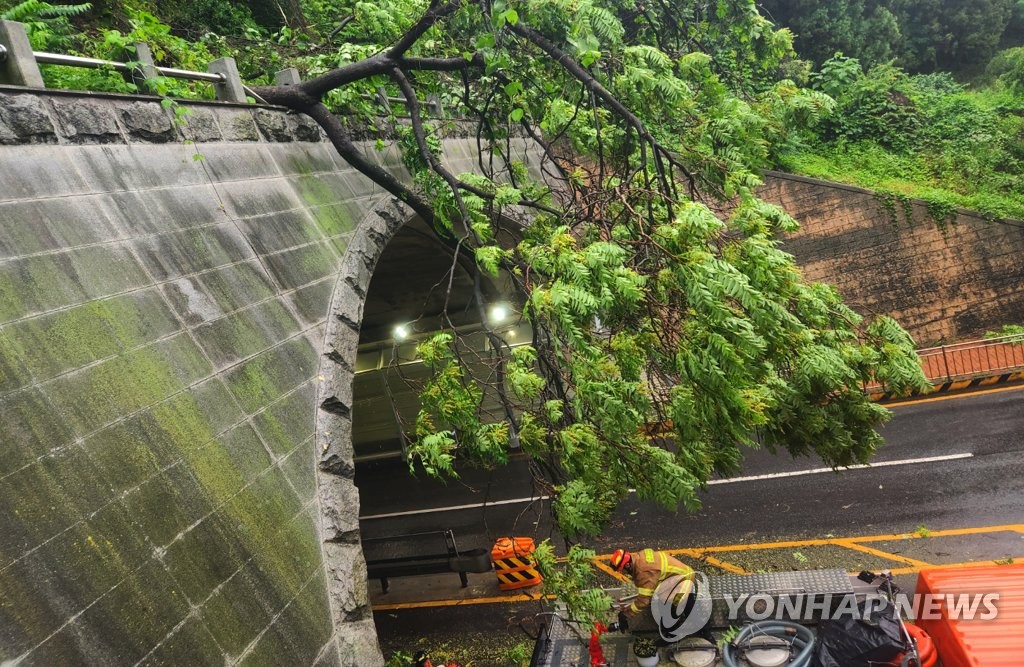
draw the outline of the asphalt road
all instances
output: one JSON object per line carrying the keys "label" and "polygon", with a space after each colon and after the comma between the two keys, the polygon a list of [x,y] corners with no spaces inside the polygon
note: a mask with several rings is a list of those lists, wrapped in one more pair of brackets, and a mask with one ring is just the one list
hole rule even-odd
{"label": "asphalt road", "polygon": [[[783,476],[822,467],[819,461],[750,451],[742,475],[770,477],[712,484],[702,493],[703,509],[697,513],[673,512],[635,501],[627,502],[604,535],[590,544],[602,553],[621,545],[633,547],[689,548],[728,544],[909,532],[922,524],[931,530],[1024,523],[1024,390],[1024,386],[892,406],[895,416],[882,430],[888,444],[876,455],[874,468]],[[356,480],[362,494],[363,538],[452,529],[463,548],[491,545],[496,537],[514,533],[542,538],[553,534],[545,502],[510,502],[482,507],[477,505],[531,497],[529,475],[521,464],[493,472],[465,471],[461,480],[443,484],[424,476],[411,478],[403,465],[380,463],[357,468]],[[508,649],[527,640],[518,624],[533,625],[538,608],[536,602],[491,604],[378,611],[374,616],[385,655],[424,648],[481,666],[506,666]],[[417,538],[381,540],[364,545],[368,558],[401,555],[442,546],[438,535]],[[878,465],[937,457],[956,458],[892,465]],[[899,583],[912,591],[915,577],[907,575]],[[435,511],[462,505],[478,506]],[[967,535],[965,545],[978,541]]]}
{"label": "asphalt road", "polygon": [[[742,542],[904,532],[924,523],[930,530],[1024,522],[1024,386],[891,406],[895,416],[882,430],[887,442],[869,468],[791,476],[779,476],[821,467],[821,461],[750,451],[740,475],[769,478],[713,484],[702,493],[703,509],[698,513],[675,512],[637,501],[628,501],[605,534],[590,544],[601,552],[622,544],[672,548],[707,546]],[[361,526],[364,539],[452,529],[462,547],[490,546],[497,537],[512,533],[543,538],[553,535],[545,502],[507,502],[532,496],[529,475],[521,463],[495,471],[464,470],[462,479],[445,484],[424,476],[410,478],[403,464],[391,460],[357,468],[356,481],[361,493]],[[367,543],[368,557],[404,555],[442,543],[437,536]],[[961,458],[883,466],[877,464],[951,456]]]}

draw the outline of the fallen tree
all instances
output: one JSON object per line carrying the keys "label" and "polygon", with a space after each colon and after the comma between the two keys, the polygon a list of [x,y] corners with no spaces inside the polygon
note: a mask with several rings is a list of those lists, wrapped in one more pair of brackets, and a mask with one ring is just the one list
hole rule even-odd
{"label": "fallen tree", "polygon": [[[786,140],[830,105],[827,97],[769,77],[790,49],[790,36],[759,17],[752,2],[629,3],[618,0],[475,0],[429,3],[394,0],[371,6],[359,2],[335,32],[360,35],[361,48],[342,49],[342,64],[316,71],[299,85],[255,88],[260,98],[307,114],[318,122],[343,158],[411,208],[449,243],[454,258],[471,257],[479,312],[494,354],[469,361],[451,321],[417,349],[433,375],[421,391],[422,408],[411,431],[411,463],[439,475],[455,475],[455,460],[501,465],[516,449],[527,454],[540,494],[552,496],[558,526],[570,540],[599,532],[629,490],[669,507],[698,505],[698,491],[713,474],[738,471],[744,446],[818,456],[829,466],[866,463],[881,441],[875,429],[889,414],[864,396],[862,385],[874,381],[897,393],[924,386],[910,337],[887,316],[863,321],[829,286],[805,283],[776,238],[796,225],[789,215],[755,197],[758,173],[774,143]],[[409,119],[394,124],[415,183],[406,185],[363,154],[354,141],[381,111],[364,98],[381,88],[404,98]],[[440,92],[456,114],[475,125],[482,174],[453,174],[440,160],[437,133],[447,121],[427,118],[421,99]],[[514,347],[487,324],[481,278],[501,272],[514,280],[533,341]],[[512,136],[531,137],[544,152],[543,178],[533,178],[511,149]],[[529,220],[517,245],[498,244],[497,231],[507,218]],[[496,396],[500,414],[487,414],[484,395]],[[651,424],[659,425],[667,440],[651,440]]]}

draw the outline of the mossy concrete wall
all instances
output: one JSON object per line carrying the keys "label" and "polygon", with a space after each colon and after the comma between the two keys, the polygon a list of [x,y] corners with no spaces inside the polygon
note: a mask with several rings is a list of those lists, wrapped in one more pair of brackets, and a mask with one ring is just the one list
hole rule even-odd
{"label": "mossy concrete wall", "polygon": [[1024,220],[991,221],[963,210],[945,225],[935,223],[923,202],[912,200],[907,208],[897,201],[894,210],[888,210],[872,192],[860,188],[780,173],[768,173],[759,196],[781,206],[801,223],[801,230],[784,238],[784,248],[794,255],[807,279],[833,284],[855,310],[862,313],[885,314],[897,318],[922,346],[977,337],[1004,324],[1024,324]]}
{"label": "mossy concrete wall", "polygon": [[[368,605],[350,443],[351,374],[363,300],[373,267],[390,236],[409,216],[385,193],[340,160],[310,119],[273,109],[216,104],[194,105],[183,127],[152,98],[83,96],[0,88],[0,664],[345,665],[370,666],[381,662]],[[446,157],[457,171],[472,169],[474,141],[449,138]],[[397,151],[366,148],[380,163],[402,173]]]}

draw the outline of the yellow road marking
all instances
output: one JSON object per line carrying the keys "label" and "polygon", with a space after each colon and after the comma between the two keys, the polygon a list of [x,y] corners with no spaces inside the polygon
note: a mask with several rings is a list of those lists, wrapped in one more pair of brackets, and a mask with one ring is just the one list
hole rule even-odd
{"label": "yellow road marking", "polygon": [[597,557],[591,561],[596,567],[616,579],[624,582],[628,582],[631,580],[620,572],[616,571],[600,559],[604,557]]}
{"label": "yellow road marking", "polygon": [[[689,551],[724,552],[767,549],[835,545],[844,542],[853,542],[857,543],[909,539],[927,539],[913,532],[849,537],[783,541],[774,542],[707,546],[697,549],[675,550],[680,552]],[[1012,531],[1024,533],[1024,524],[1006,524],[992,526],[957,529],[935,530],[928,530],[928,537],[936,537],[977,534],[1006,531]]]}
{"label": "yellow road marking", "polygon": [[886,403],[884,407],[894,408],[918,404],[933,402],[968,398],[1002,392],[1017,391],[1024,389],[1024,385],[1018,385],[1016,386],[995,388],[984,390],[938,396],[927,398],[911,398],[893,402]]}
{"label": "yellow road marking", "polygon": [[727,571],[739,574],[747,574],[746,570],[733,564],[706,554],[699,557],[709,564]]}
{"label": "yellow road marking", "polygon": [[913,532],[896,534],[867,536],[841,539],[858,542],[868,542],[907,539],[925,539],[932,537],[967,535],[1007,531],[1024,533],[1024,524],[1006,524],[983,527],[978,527],[957,529],[929,530],[926,537]]}
{"label": "yellow road marking", "polygon": [[899,561],[915,567],[922,568],[931,567],[930,563],[906,557],[896,554],[872,548],[859,543],[846,540],[837,542],[836,544],[847,548],[853,550],[859,551],[880,557],[889,560]]}
{"label": "yellow road marking", "polygon": [[518,595],[484,597],[476,598],[454,599],[373,605],[373,611],[383,611],[420,608],[442,607],[466,605],[523,602],[535,601],[542,599],[554,599],[554,596],[520,594]]}
{"label": "yellow road marking", "polygon": [[[990,561],[970,561],[958,563],[944,564],[937,564],[931,565],[927,568],[917,568],[913,567],[907,568],[892,569],[891,572],[894,575],[918,573],[921,569],[942,569],[965,568],[1005,565],[1007,559],[999,559],[1000,563],[994,560]],[[1024,562],[1024,556],[1019,557],[1013,557],[1009,559],[1015,562]]]}
{"label": "yellow road marking", "polygon": [[[962,567],[977,567],[999,564],[992,560],[945,564],[933,564],[866,546],[864,543],[913,539],[928,539],[937,537],[971,535],[998,532],[1016,532],[1024,535],[1024,524],[1005,524],[990,526],[928,531],[927,538],[912,532],[863,536],[724,545],[693,548],[665,549],[666,553],[690,556],[727,571],[739,574],[748,574],[743,568],[708,554],[816,546],[837,546],[904,563],[910,567],[890,569],[893,575],[918,573],[921,569],[948,569]],[[537,594],[522,593],[513,595],[382,604],[373,605],[373,611],[381,611],[482,604],[526,602],[554,598]],[[615,571],[607,564],[610,554],[596,556],[592,561],[596,568],[625,583],[631,580],[621,573]],[[1012,560],[1024,562],[1024,556]]]}
{"label": "yellow road marking", "polygon": [[836,540],[832,539],[815,539],[811,540],[786,541],[763,543],[737,544],[717,546],[711,546],[703,547],[702,551],[718,553],[766,549],[787,548],[810,546],[823,546],[834,544]]}

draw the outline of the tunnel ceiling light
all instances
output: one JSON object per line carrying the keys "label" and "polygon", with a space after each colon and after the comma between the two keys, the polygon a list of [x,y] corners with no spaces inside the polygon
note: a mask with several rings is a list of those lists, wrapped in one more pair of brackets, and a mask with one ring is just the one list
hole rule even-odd
{"label": "tunnel ceiling light", "polygon": [[490,308],[489,319],[492,324],[499,324],[505,322],[509,317],[511,313],[510,307],[506,304],[500,303],[502,304],[496,304]]}
{"label": "tunnel ceiling light", "polygon": [[410,334],[410,330],[408,324],[399,324],[394,327],[392,331],[393,338],[398,341],[402,341],[408,338]]}

